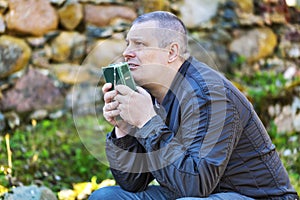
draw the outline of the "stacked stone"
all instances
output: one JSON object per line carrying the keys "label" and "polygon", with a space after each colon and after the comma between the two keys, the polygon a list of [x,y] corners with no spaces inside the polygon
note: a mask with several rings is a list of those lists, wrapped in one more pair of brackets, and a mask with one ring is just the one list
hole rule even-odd
{"label": "stacked stone", "polygon": [[[72,110],[79,114],[85,114],[95,111],[95,102],[100,103],[101,97],[94,94],[101,75],[101,67],[122,60],[122,52],[126,46],[124,39],[125,33],[133,19],[141,13],[157,10],[168,10],[179,16],[187,26],[190,34],[190,46],[192,55],[224,73],[235,71],[234,66],[241,57],[244,59],[240,70],[245,73],[261,70],[263,66],[271,66],[279,73],[284,73],[287,79],[292,79],[300,76],[299,64],[300,56],[300,16],[299,11],[287,7],[284,0],[167,0],[134,1],[130,0],[0,0],[0,119],[8,120],[8,116],[16,116],[25,113],[27,117],[42,118],[51,116],[57,117],[60,110]],[[11,122],[8,128],[12,128],[18,124]],[[300,129],[298,124],[293,128]]]}

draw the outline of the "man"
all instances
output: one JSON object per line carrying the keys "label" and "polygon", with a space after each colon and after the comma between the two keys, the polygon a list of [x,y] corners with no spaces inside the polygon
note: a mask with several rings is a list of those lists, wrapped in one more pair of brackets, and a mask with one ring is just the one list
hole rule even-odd
{"label": "man", "polygon": [[[129,65],[134,79],[139,86],[137,92],[124,85],[117,85],[114,91],[110,91],[112,85],[108,83],[103,86],[105,104],[103,108],[103,115],[108,122],[116,127],[107,137],[106,153],[114,177],[119,186],[105,187],[96,191],[91,195],[90,200],[103,199],[173,199],[184,197],[202,199],[297,199],[297,194],[291,185],[286,171],[280,160],[266,131],[251,105],[242,93],[235,88],[228,80],[204,64],[189,56],[187,44],[187,31],[182,22],[174,15],[168,12],[157,11],[139,16],[134,22],[127,36],[127,47],[123,54],[125,60]],[[148,185],[155,179],[160,185]]]}

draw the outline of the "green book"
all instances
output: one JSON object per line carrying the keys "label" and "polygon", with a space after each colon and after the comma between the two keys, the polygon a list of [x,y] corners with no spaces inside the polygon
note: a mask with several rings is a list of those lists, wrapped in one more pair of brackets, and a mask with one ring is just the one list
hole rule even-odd
{"label": "green book", "polygon": [[116,85],[120,84],[125,85],[136,91],[136,85],[132,76],[127,62],[122,62],[120,63],[112,64],[105,67],[102,67],[102,71],[106,82],[108,83],[112,83],[112,86],[113,84],[112,90],[114,89]]}

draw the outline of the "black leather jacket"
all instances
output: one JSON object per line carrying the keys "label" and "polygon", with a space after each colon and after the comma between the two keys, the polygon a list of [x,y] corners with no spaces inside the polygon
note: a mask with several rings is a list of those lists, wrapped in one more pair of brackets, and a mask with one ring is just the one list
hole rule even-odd
{"label": "black leather jacket", "polygon": [[166,188],[170,193],[170,199],[187,196],[194,197],[205,197],[213,193],[228,191],[233,191],[257,199],[289,199],[294,200],[298,198],[297,194],[290,183],[288,175],[264,127],[247,98],[224,77],[207,66],[193,58],[189,58],[181,67],[161,105],[155,107],[157,114],[141,129],[133,128],[130,134],[122,138],[116,139],[113,131],[107,135],[106,151],[112,172],[117,182],[123,189],[134,192],[144,190],[153,179],[157,180],[161,186]]}

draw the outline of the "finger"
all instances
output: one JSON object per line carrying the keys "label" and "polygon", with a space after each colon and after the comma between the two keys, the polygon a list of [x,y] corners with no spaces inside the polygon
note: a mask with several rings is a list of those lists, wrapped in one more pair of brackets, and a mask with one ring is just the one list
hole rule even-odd
{"label": "finger", "polygon": [[118,93],[114,90],[112,91],[106,92],[104,95],[104,101],[107,103],[112,102],[110,101],[114,101],[113,100],[117,94]]}
{"label": "finger", "polygon": [[127,95],[135,91],[132,90],[132,89],[125,85],[117,85],[116,88],[117,92],[123,95]]}
{"label": "finger", "polygon": [[105,83],[102,88],[102,92],[105,93],[109,91],[112,87],[112,83]]}
{"label": "finger", "polygon": [[123,109],[124,111],[126,107],[124,104],[120,104],[118,105],[118,109],[121,113]]}
{"label": "finger", "polygon": [[120,106],[122,104],[125,104],[129,102],[129,97],[124,95],[118,94],[117,94],[114,99],[115,101],[119,102]]}
{"label": "finger", "polygon": [[112,119],[116,117],[120,114],[120,111],[118,110],[113,110],[105,112],[104,111],[103,116],[104,116],[106,120],[110,121],[114,120]]}
{"label": "finger", "polygon": [[118,101],[114,101],[110,103],[106,103],[103,108],[103,111],[107,111],[116,110],[119,104],[119,102]]}

